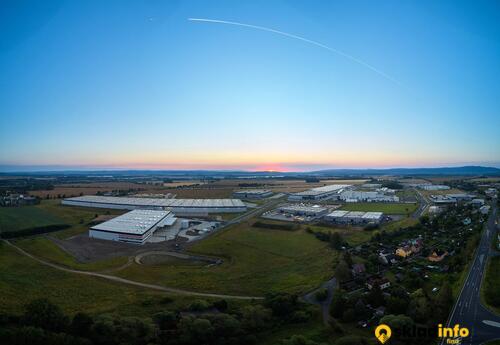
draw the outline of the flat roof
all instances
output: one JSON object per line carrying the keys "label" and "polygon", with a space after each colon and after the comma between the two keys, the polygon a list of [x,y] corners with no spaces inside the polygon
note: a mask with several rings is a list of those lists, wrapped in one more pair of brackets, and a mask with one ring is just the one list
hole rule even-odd
{"label": "flat roof", "polygon": [[173,199],[145,198],[123,197],[101,196],[94,196],[88,195],[86,196],[82,196],[64,199],[65,200],[74,202],[91,203],[111,204],[120,205],[126,205],[144,207],[178,207],[201,208],[220,208],[245,207],[245,204],[239,199]]}
{"label": "flat roof", "polygon": [[345,217],[354,218],[363,217],[366,212],[358,211],[353,211],[349,212],[349,213],[345,215]]}
{"label": "flat roof", "polygon": [[365,219],[378,219],[383,216],[383,213],[381,212],[366,212],[363,216],[362,218]]}
{"label": "flat roof", "polygon": [[271,193],[271,191],[270,190],[262,189],[251,189],[247,190],[238,190],[233,193],[237,193],[252,194],[260,194]]}
{"label": "flat roof", "polygon": [[338,210],[334,211],[328,214],[327,217],[342,217],[346,215],[346,214],[350,212],[349,211],[342,210]]}
{"label": "flat roof", "polygon": [[337,191],[351,186],[352,185],[342,184],[334,184],[330,185],[313,188],[302,192],[294,193],[293,195],[307,196],[314,195],[319,195],[323,194]]}
{"label": "flat roof", "polygon": [[91,229],[94,230],[140,235],[144,234],[155,226],[166,217],[170,215],[171,211],[155,210],[133,210],[131,211],[105,222],[92,226]]}
{"label": "flat roof", "polygon": [[326,208],[321,207],[317,205],[310,206],[306,205],[289,205],[287,206],[283,206],[278,209],[282,210],[299,211],[318,212],[322,212],[326,210]]}

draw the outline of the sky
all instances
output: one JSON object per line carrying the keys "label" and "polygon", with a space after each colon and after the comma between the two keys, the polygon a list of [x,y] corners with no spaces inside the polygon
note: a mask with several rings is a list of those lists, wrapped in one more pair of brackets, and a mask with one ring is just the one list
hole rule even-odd
{"label": "sky", "polygon": [[[225,169],[302,171],[332,168],[424,167],[470,165],[500,166],[500,3],[496,1],[298,1],[260,0],[244,1],[95,1],[38,1],[4,0],[0,4],[0,169],[94,168],[99,169]],[[242,23],[276,30],[290,35],[243,26],[211,22],[189,21],[190,17]]]}

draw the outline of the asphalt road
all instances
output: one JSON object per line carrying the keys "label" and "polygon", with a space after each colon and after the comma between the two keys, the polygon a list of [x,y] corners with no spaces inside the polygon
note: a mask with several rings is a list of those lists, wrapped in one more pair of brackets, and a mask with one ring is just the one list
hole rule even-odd
{"label": "asphalt road", "polygon": [[[496,315],[487,309],[481,304],[480,297],[480,288],[488,257],[497,255],[491,247],[491,242],[496,233],[497,208],[495,205],[489,216],[485,231],[484,230],[472,264],[464,285],[450,316],[448,326],[451,327],[458,323],[461,327],[467,327],[471,333],[468,337],[462,339],[460,344],[469,345],[478,345],[494,339],[500,339],[500,315]],[[446,344],[444,340],[441,344]]]}

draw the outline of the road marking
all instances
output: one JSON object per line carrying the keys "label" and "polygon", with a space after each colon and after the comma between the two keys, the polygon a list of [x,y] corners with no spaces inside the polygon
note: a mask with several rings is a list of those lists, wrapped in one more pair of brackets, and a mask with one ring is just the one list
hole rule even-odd
{"label": "road marking", "polygon": [[495,327],[500,328],[500,323],[498,322],[493,321],[489,320],[483,320],[482,322],[487,325]]}

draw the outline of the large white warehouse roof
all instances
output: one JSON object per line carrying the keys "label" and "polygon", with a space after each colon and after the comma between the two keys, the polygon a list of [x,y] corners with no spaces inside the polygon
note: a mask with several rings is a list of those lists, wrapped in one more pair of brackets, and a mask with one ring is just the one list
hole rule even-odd
{"label": "large white warehouse roof", "polygon": [[352,185],[338,184],[331,184],[333,185],[329,185],[321,187],[314,188],[301,192],[295,193],[295,195],[306,196],[320,195],[326,193],[334,192],[351,186]]}
{"label": "large white warehouse roof", "polygon": [[132,210],[132,211],[97,225],[93,225],[91,229],[96,230],[114,232],[138,235],[142,235],[154,227],[172,213],[170,211],[154,210]]}
{"label": "large white warehouse roof", "polygon": [[246,207],[244,203],[239,199],[168,199],[146,198],[120,197],[102,196],[79,196],[81,197],[76,197],[64,199],[64,201],[69,201],[73,203],[90,203],[116,205],[125,205],[139,207],[174,207],[181,208],[179,207],[192,208],[230,208],[234,207],[237,208]]}

